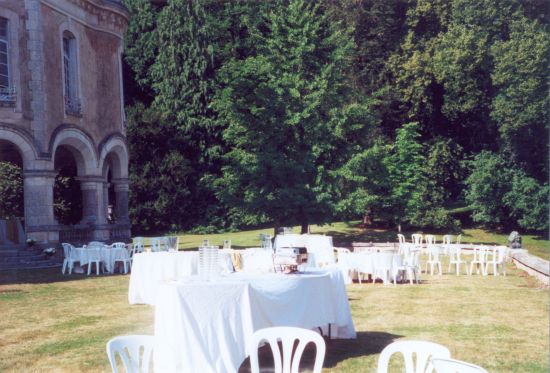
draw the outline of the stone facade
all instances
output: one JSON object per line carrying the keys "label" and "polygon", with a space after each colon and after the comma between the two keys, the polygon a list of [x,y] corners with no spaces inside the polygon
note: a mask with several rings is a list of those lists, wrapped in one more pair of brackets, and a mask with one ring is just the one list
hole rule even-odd
{"label": "stone facade", "polygon": [[[128,13],[120,0],[0,0],[0,17],[7,21],[8,28],[7,37],[9,87],[0,87],[16,94],[10,98],[0,96],[0,144],[8,144],[19,152],[22,162],[24,180],[25,230],[28,236],[42,243],[56,243],[71,229],[78,229],[87,232],[86,238],[101,240],[114,239],[112,232],[116,231],[119,238],[130,237],[128,213],[128,161],[123,103],[121,58],[124,33],[128,23]],[[60,146],[69,151],[75,160],[82,193],[82,220],[78,226],[69,228],[59,225],[54,216],[53,201],[53,187],[56,174],[55,155]],[[107,221],[109,198],[108,188],[114,189],[116,219],[115,224]]]}

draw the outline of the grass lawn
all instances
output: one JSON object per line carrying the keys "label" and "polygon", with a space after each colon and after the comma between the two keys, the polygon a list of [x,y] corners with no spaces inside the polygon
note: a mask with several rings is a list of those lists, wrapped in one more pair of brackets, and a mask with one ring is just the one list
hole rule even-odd
{"label": "grass lawn", "polygon": [[[444,275],[440,276],[423,275],[423,283],[419,285],[352,284],[348,286],[348,296],[358,336],[357,340],[335,340],[329,342],[325,364],[326,372],[374,372],[379,354],[384,346],[399,338],[430,340],[448,346],[453,357],[481,365],[491,372],[549,372],[549,344],[548,291],[540,287],[534,280],[512,266],[508,266],[508,276],[493,277]],[[122,334],[153,333],[154,308],[144,305],[129,305],[127,297],[129,276],[121,275],[90,277],[79,275],[62,276],[57,269],[34,271],[0,271],[0,372],[108,372],[109,367],[104,345],[111,337]],[[234,246],[253,246],[258,244],[257,234],[267,230],[231,234],[203,236],[182,236],[182,247],[196,247],[205,237],[215,244],[231,238]],[[342,224],[317,228],[313,232],[338,232],[343,239],[349,234],[349,241],[354,240],[357,234],[376,236],[377,232],[359,232],[350,225]]]}

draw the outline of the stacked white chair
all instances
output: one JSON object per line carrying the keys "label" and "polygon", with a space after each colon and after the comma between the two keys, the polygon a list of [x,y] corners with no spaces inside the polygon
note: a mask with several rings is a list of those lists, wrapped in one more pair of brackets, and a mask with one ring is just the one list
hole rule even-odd
{"label": "stacked white chair", "polygon": [[[264,341],[268,343],[273,353],[273,357],[275,366],[274,373],[298,373],[300,362],[305,348],[309,343],[313,343],[316,348],[316,355],[313,369],[313,373],[321,373],[323,363],[326,350],[325,340],[319,334],[311,330],[293,327],[273,327],[258,330],[254,333],[248,346],[250,358],[251,373],[260,373],[258,354],[258,349]],[[282,354],[278,343],[281,342]],[[296,340],[298,343],[295,348]]]}
{"label": "stacked white chair", "polygon": [[389,362],[392,355],[396,353],[401,353],[404,359],[405,365],[405,373],[418,373],[433,372],[433,367],[431,361],[432,358],[450,358],[450,352],[447,347],[436,343],[425,341],[412,340],[408,341],[396,341],[385,347],[381,353],[378,362],[377,373],[389,373]]}
{"label": "stacked white chair", "polygon": [[485,265],[485,273],[488,274],[489,265],[493,267],[493,275],[497,277],[500,273],[501,269],[504,275],[506,275],[505,259],[506,253],[506,247],[492,247],[488,251],[487,259]]}
{"label": "stacked white chair", "polygon": [[433,358],[432,363],[436,373],[488,373],[488,371],[481,367],[473,364],[453,359],[447,358]]}
{"label": "stacked white chair", "polygon": [[116,356],[119,356],[124,368],[127,373],[148,373],[152,356],[154,343],[154,337],[147,335],[129,335],[127,336],[121,336],[111,339],[106,346],[107,353],[112,370],[113,373],[117,373],[119,372],[116,360]]}
{"label": "stacked white chair", "polygon": [[65,272],[68,268],[68,273],[71,274],[74,267],[74,263],[79,261],[77,260],[79,259],[75,259],[73,254],[74,246],[68,243],[62,243],[62,245],[64,253],[64,259],[62,267],[62,274],[65,274]]}
{"label": "stacked white chair", "polygon": [[466,261],[462,260],[461,253],[462,255],[462,250],[460,246],[458,245],[454,245],[456,246],[450,248],[449,255],[449,262],[448,271],[450,274],[451,268],[454,264],[455,268],[456,276],[460,275],[460,265],[464,263],[464,268],[467,275],[468,273],[468,267]]}
{"label": "stacked white chair", "polygon": [[117,262],[119,262],[123,263],[124,273],[127,275],[129,267],[131,270],[131,257],[130,253],[127,248],[126,244],[122,242],[118,242],[111,245],[111,249],[115,249],[116,250],[114,254],[115,255],[114,260],[114,262],[115,266]]}
{"label": "stacked white chair", "polygon": [[485,276],[487,275],[486,270],[486,266],[485,264],[487,256],[487,248],[484,246],[474,246],[473,251],[473,259],[470,263],[469,275],[473,274],[474,266],[476,270],[476,274],[479,274],[481,272],[482,275]]}

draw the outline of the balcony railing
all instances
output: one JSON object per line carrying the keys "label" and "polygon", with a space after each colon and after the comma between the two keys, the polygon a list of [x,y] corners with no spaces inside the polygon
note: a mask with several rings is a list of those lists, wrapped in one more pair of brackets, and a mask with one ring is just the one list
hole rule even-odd
{"label": "balcony railing", "polygon": [[16,87],[0,87],[0,106],[15,106],[16,101],[17,97],[17,92],[15,88]]}
{"label": "balcony railing", "polygon": [[77,116],[81,116],[81,102],[79,98],[77,97],[73,97],[65,96],[65,110],[66,114]]}

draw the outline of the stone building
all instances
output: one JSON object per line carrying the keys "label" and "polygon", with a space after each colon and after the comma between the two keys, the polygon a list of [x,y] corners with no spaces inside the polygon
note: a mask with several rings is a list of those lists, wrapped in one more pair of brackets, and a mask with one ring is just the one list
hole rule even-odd
{"label": "stone building", "polygon": [[[130,237],[130,226],[128,216],[128,156],[125,134],[125,117],[123,105],[122,70],[123,35],[127,27],[129,15],[121,0],[0,0],[0,157],[20,165],[23,171],[24,189],[24,228],[26,236],[42,243],[54,243],[62,241],[112,240]],[[60,224],[54,213],[54,185],[56,176],[63,169],[74,170],[74,179],[79,185],[78,195],[81,199],[78,221],[70,224]],[[109,218],[110,210],[114,212],[115,220]]]}

